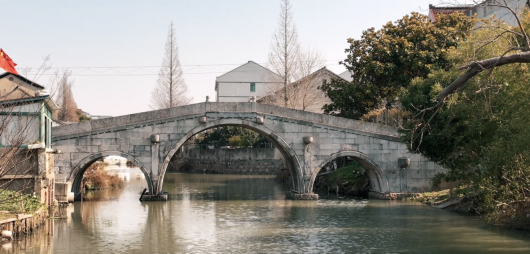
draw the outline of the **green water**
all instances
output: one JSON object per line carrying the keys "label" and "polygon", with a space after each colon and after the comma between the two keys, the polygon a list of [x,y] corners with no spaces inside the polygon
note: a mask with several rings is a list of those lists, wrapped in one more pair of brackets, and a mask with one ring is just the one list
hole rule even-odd
{"label": "green water", "polygon": [[270,176],[178,174],[167,174],[163,188],[171,194],[169,202],[138,202],[139,193],[146,185],[145,180],[133,178],[123,190],[96,192],[86,196],[92,200],[69,205],[68,218],[52,221],[33,236],[1,248],[0,253],[530,253],[530,233],[484,225],[477,217],[464,216],[416,203],[397,201],[337,199],[333,198],[316,201],[297,201],[285,200],[285,188]]}

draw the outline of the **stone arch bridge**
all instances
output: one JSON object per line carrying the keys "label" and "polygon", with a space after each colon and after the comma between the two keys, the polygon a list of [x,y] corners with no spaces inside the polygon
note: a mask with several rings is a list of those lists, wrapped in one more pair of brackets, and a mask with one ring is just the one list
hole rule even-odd
{"label": "stone arch bridge", "polygon": [[152,199],[162,198],[163,181],[169,161],[177,151],[189,138],[207,129],[220,126],[241,126],[257,132],[268,138],[281,153],[292,176],[292,197],[302,199],[314,199],[319,197],[313,194],[313,184],[318,173],[325,164],[341,156],[351,156],[356,158],[367,170],[370,179],[371,189],[374,193],[395,193],[430,191],[430,178],[445,169],[416,154],[407,153],[406,145],[400,142],[395,128],[343,118],[307,112],[253,102],[245,103],[219,102],[207,102],[172,108],[60,126],[53,128],[53,147],[63,152],[55,156],[55,172],[71,183],[73,192],[80,192],[81,179],[85,170],[95,161],[106,156],[115,155],[124,157],[134,162],[142,171],[148,183],[149,193]]}

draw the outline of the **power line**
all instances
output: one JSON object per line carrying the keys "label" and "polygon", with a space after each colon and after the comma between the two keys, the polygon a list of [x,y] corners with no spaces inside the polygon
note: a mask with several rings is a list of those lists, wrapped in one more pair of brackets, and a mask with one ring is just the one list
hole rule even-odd
{"label": "power line", "polygon": [[[159,68],[163,66],[116,66],[114,67],[78,67],[66,68],[72,70],[71,75],[74,76],[150,76],[159,75],[157,70],[149,70],[144,68]],[[203,65],[186,65],[186,67],[192,67],[187,70],[183,70],[183,74],[190,75],[220,74],[226,73],[226,71],[209,71],[217,68],[218,67],[230,65],[237,65],[235,64],[221,64],[217,65],[211,64],[207,64]],[[24,68],[27,70],[26,73],[34,73],[40,71],[36,68]],[[263,70],[249,70],[243,71],[231,70],[231,72],[258,72]],[[39,75],[50,76],[56,75],[56,73],[43,73]],[[202,71],[190,72],[195,69],[200,68],[207,71]],[[335,66],[340,64],[329,64],[325,66]],[[211,68],[205,69],[204,66],[214,66]],[[57,67],[53,68],[48,68],[59,70],[61,67]],[[127,71],[123,71],[123,69],[134,69]],[[133,73],[143,71],[148,73]],[[116,72],[118,73],[109,73],[110,71]],[[71,69],[78,69],[75,71]],[[328,61],[333,61],[331,60],[325,60]]]}
{"label": "power line", "polygon": [[[129,68],[127,69],[135,68],[139,69],[144,68],[156,68],[167,67],[165,66],[159,65],[161,66],[88,66],[82,67],[84,66],[76,67],[51,67],[48,69],[122,69]],[[223,63],[221,64],[199,64],[183,65],[180,66],[184,67],[201,67],[212,66],[216,67],[227,66],[232,66],[236,65],[237,66],[245,64],[237,63]],[[342,59],[340,60],[321,60],[324,62],[338,62],[344,60]],[[33,67],[25,67],[22,69],[37,69],[39,68]],[[262,65],[266,65],[269,63],[256,63]]]}

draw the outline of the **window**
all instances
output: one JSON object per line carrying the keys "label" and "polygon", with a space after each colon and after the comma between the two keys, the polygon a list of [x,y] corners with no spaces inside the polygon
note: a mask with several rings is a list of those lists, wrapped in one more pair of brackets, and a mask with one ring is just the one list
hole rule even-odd
{"label": "window", "polygon": [[47,117],[44,117],[44,124],[43,122],[44,127],[44,131],[43,140],[42,140],[47,148],[51,148],[51,144],[52,136],[51,132],[52,128],[51,120]]}
{"label": "window", "polygon": [[322,84],[323,86],[327,84],[327,80],[326,79],[322,79]]}
{"label": "window", "polygon": [[250,83],[250,90],[251,92],[255,92],[256,88],[255,83]]}

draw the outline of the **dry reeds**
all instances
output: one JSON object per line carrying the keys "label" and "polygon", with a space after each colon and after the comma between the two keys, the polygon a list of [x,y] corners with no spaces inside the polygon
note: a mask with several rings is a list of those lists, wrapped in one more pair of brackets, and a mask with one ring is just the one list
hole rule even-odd
{"label": "dry reeds", "polygon": [[118,175],[110,174],[104,168],[105,164],[99,161],[92,164],[85,172],[83,178],[82,183],[85,189],[92,190],[108,189],[119,188],[123,187],[124,182]]}

